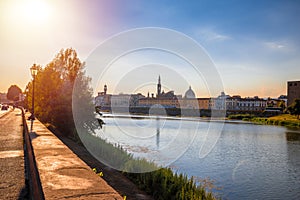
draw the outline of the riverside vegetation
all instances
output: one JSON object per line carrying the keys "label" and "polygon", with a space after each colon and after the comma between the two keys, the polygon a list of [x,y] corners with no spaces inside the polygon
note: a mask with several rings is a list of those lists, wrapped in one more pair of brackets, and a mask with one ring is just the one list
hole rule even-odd
{"label": "riverside vegetation", "polygon": [[[104,163],[117,162],[112,166],[120,166],[121,171],[152,171],[144,173],[122,173],[126,176],[141,188],[156,199],[217,199],[211,192],[205,190],[205,187],[198,183],[192,178],[188,178],[186,175],[175,173],[169,168],[161,168],[153,163],[143,159],[137,159],[125,151],[120,146],[110,144],[93,134],[95,129],[99,128],[99,125],[94,117],[94,107],[92,104],[92,90],[90,86],[91,79],[85,75],[84,68],[84,63],[80,61],[75,50],[70,48],[65,50],[61,50],[50,63],[43,68],[39,66],[37,75],[35,81],[35,115],[41,122],[50,124],[66,136],[72,138],[77,141],[80,146],[81,140],[87,147],[92,149],[92,152],[97,152],[94,156]],[[28,82],[25,92],[26,96],[25,101],[28,109],[32,100],[32,82]],[[84,116],[81,121],[77,121],[75,126],[73,116],[78,116],[79,114]],[[72,103],[80,106],[76,110],[72,110]],[[76,93],[76,98],[72,100],[72,92]]]}
{"label": "riverside vegetation", "polygon": [[228,118],[229,119],[236,119],[246,121],[250,121],[257,124],[276,125],[289,127],[292,128],[300,128],[300,121],[297,117],[297,116],[289,114],[282,114],[277,116],[269,117],[257,117],[253,115],[247,114],[238,114],[234,115],[230,115]]}
{"label": "riverside vegetation", "polygon": [[[88,146],[91,152],[93,152],[93,156],[97,158],[106,164],[108,163],[112,166],[118,166],[125,176],[126,176],[143,190],[150,194],[156,199],[187,199],[217,199],[211,192],[206,191],[204,187],[196,183],[193,178],[189,179],[186,175],[174,173],[170,168],[161,168],[155,164],[144,159],[135,158],[130,154],[123,150],[121,146],[108,143],[102,139],[91,134],[86,134],[81,136],[86,146]],[[129,173],[125,171],[134,171],[138,173]],[[142,171],[150,171],[146,172],[139,173]],[[111,158],[115,158],[112,160]]]}
{"label": "riverside vegetation", "polygon": [[262,124],[275,125],[284,126],[292,128],[300,128],[300,120],[295,116],[288,114],[283,114],[281,115],[275,116],[267,118],[262,118],[256,117],[251,119],[250,121],[251,121],[258,124]]}
{"label": "riverside vegetation", "polygon": [[[288,107],[284,110],[284,114],[274,116],[270,117],[259,117],[254,115],[248,114],[240,114],[230,115],[229,114],[228,119],[235,119],[247,121],[250,121],[254,123],[259,124],[275,125],[284,126],[292,128],[300,128],[300,99],[295,99],[293,103]],[[280,107],[285,108],[285,104],[281,104],[284,105]]]}

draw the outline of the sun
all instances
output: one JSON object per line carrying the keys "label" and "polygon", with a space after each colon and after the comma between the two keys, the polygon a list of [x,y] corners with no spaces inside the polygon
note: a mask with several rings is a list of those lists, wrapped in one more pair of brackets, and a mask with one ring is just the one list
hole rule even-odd
{"label": "sun", "polygon": [[26,2],[24,6],[23,14],[27,21],[33,23],[39,23],[47,21],[49,17],[50,12],[50,8],[46,1],[40,0],[27,0],[29,1],[24,1]]}
{"label": "sun", "polygon": [[44,23],[46,23],[49,19],[51,12],[51,7],[47,1],[45,0],[19,0],[17,1],[11,1],[15,4],[11,4],[13,5],[12,14],[15,21],[22,21],[22,22],[27,24],[28,25],[38,25]]}

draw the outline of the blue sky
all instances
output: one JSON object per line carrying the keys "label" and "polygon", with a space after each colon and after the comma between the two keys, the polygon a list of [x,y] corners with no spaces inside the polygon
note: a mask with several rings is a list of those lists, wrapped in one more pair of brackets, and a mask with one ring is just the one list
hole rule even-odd
{"label": "blue sky", "polygon": [[[43,1],[45,12],[39,14],[45,18],[33,16],[26,18],[29,12],[24,12],[23,17],[17,12],[12,12],[26,0],[3,0],[0,4],[1,29],[0,34],[0,51],[1,55],[0,64],[0,74],[1,80],[0,91],[4,93],[11,84],[17,84],[23,89],[30,79],[29,68],[35,62],[45,66],[55,55],[62,48],[74,47],[83,61],[87,59],[89,55],[102,42],[113,35],[132,28],[153,27],[169,28],[183,33],[196,41],[203,47],[215,64],[223,82],[225,92],[231,95],[239,94],[246,96],[276,97],[286,93],[286,80],[300,80],[300,1],[139,1],[93,0],[81,1],[77,0],[63,1]],[[183,93],[185,88],[172,88],[177,93]],[[166,84],[173,81],[167,77],[162,77]],[[203,95],[203,91],[196,91],[199,96]],[[193,89],[198,87],[192,85]],[[29,9],[23,7],[19,9]],[[41,21],[36,21],[37,17]]]}

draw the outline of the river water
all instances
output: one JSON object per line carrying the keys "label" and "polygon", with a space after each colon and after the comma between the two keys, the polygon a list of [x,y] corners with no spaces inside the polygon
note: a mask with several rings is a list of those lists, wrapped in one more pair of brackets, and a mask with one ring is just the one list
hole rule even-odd
{"label": "river water", "polygon": [[291,130],[284,127],[260,125],[256,125],[247,123],[239,123],[234,121],[222,123],[218,121],[214,122],[210,122],[203,120],[187,118],[185,119],[174,118],[144,117],[109,116],[104,118],[105,124],[102,129],[98,131],[98,136],[103,138],[112,143],[117,143],[135,156],[146,158],[164,166],[170,166],[175,171],[196,177],[207,178],[214,181],[214,186],[219,189],[213,189],[213,192],[217,192],[222,199],[300,199],[300,130]]}

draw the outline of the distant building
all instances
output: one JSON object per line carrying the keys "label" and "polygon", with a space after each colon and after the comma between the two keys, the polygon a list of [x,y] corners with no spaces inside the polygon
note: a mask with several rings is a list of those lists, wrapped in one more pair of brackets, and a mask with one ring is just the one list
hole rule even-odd
{"label": "distant building", "polygon": [[227,110],[234,111],[236,110],[240,110],[240,103],[242,99],[241,96],[237,95],[235,96],[233,96],[226,99],[226,106]]}
{"label": "distant building", "polygon": [[95,105],[100,107],[101,109],[111,111],[112,107],[119,111],[123,111],[126,107],[126,111],[130,110],[134,112],[144,111],[151,107],[160,107],[169,108],[168,111],[176,111],[179,109],[183,109],[180,111],[185,111],[192,112],[200,110],[204,112],[207,110],[223,111],[230,114],[235,113],[258,113],[267,112],[272,113],[276,112],[278,113],[283,111],[286,104],[282,104],[288,102],[289,106],[296,98],[300,98],[300,81],[292,81],[288,82],[288,96],[282,95],[277,98],[272,98],[264,99],[257,96],[243,98],[239,95],[230,96],[222,92],[218,97],[204,98],[197,98],[190,85],[188,89],[183,95],[175,95],[173,90],[165,92],[162,88],[161,79],[159,75],[156,89],[157,91],[152,93],[148,93],[146,97],[140,93],[136,94],[119,94],[117,95],[107,94],[107,86],[104,84],[103,92],[99,92],[95,99]]}
{"label": "distant building", "polygon": [[191,88],[191,86],[189,86],[189,88],[185,93],[184,98],[189,99],[195,99],[196,97],[194,92]]}
{"label": "distant building", "polygon": [[131,94],[130,105],[131,106],[139,106],[139,99],[144,98],[146,97],[140,93],[136,94]]}
{"label": "distant building", "polygon": [[160,75],[159,75],[157,87],[157,94],[156,96],[158,99],[161,95],[161,82]]}
{"label": "distant building", "polygon": [[243,98],[238,100],[237,103],[237,108],[234,110],[247,111],[264,111],[267,105],[267,100],[265,100],[261,98],[256,97],[252,98],[248,97],[249,98]]}
{"label": "distant building", "polygon": [[99,92],[97,96],[95,98],[95,106],[100,106],[98,107],[105,108],[103,107],[107,108],[111,106],[111,96],[112,96],[111,94],[107,94],[107,85],[104,85],[104,90],[103,92]]}
{"label": "distant building", "polygon": [[138,106],[139,100],[140,99],[146,97],[139,93],[137,94],[119,94],[117,95],[107,94],[107,85],[104,85],[104,90],[103,92],[99,92],[97,96],[95,98],[95,106],[98,106],[105,110],[105,109],[109,110],[113,107],[127,107]]}
{"label": "distant building", "polygon": [[205,110],[209,109],[209,106],[210,98],[197,98],[198,104],[199,109],[205,109]]}
{"label": "distant building", "polygon": [[179,103],[177,99],[178,98],[155,98],[148,97],[144,98],[140,98],[138,101],[138,105],[142,107],[150,107],[154,105],[160,105],[167,108],[172,108],[170,107],[176,108],[174,107],[179,107]]}
{"label": "distant building", "polygon": [[267,106],[267,100],[265,100],[256,96],[255,97],[251,97],[243,98],[241,96],[237,95],[231,97],[223,92],[222,91],[221,95],[216,98],[210,98],[209,105],[209,109],[218,110],[225,110],[233,112],[238,112],[259,111],[264,111]]}
{"label": "distant building", "polygon": [[191,86],[189,86],[189,88],[185,93],[184,97],[178,99],[179,103],[179,107],[178,108],[196,109],[199,109],[199,104],[194,92],[191,88]]}
{"label": "distant building", "polygon": [[119,94],[117,95],[112,95],[111,98],[111,107],[129,107],[130,103],[130,101],[131,95],[129,94]]}
{"label": "distant building", "polygon": [[226,110],[226,99],[231,97],[229,95],[225,95],[225,93],[223,92],[221,92],[221,96],[220,94],[217,98],[210,98],[209,107],[210,109],[217,110]]}
{"label": "distant building", "polygon": [[142,97],[138,99],[138,104],[136,105],[143,107],[150,107],[154,105],[160,105],[164,107],[178,107],[179,105],[178,99],[176,95],[175,96],[174,91],[169,91],[167,92],[161,91],[161,79],[159,75],[157,86],[157,89],[156,98],[155,98],[153,93],[150,98],[149,92],[147,96],[148,97]]}
{"label": "distant building", "polygon": [[300,99],[300,81],[288,81],[287,84],[287,106],[289,106],[293,103],[295,99]]}
{"label": "distant building", "polygon": [[112,95],[111,98],[111,107],[133,107],[138,106],[139,99],[146,97],[139,93],[140,94],[124,94]]}

